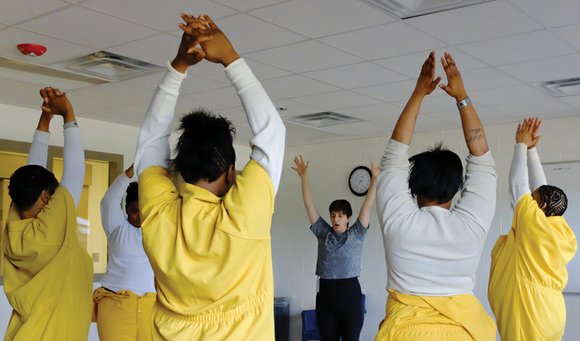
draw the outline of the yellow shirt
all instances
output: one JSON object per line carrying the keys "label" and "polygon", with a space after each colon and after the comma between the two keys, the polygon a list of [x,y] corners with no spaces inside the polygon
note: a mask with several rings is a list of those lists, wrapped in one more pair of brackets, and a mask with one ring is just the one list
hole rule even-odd
{"label": "yellow shirt", "polygon": [[270,234],[271,221],[274,207],[274,190],[269,175],[257,162],[251,159],[226,195],[221,199],[203,188],[189,184],[182,184],[179,193],[170,179],[167,170],[161,167],[153,166],[143,171],[139,178],[139,195],[141,210],[144,247],[154,270],[156,283],[158,304],[154,313],[154,333],[156,338],[178,340],[274,340],[273,299],[273,279]]}
{"label": "yellow shirt", "polygon": [[565,303],[562,293],[568,279],[566,264],[574,257],[577,247],[575,235],[563,217],[546,217],[528,192],[521,198],[515,208],[512,227],[508,235],[500,236],[492,251],[492,260],[488,295],[490,304],[496,318],[502,340],[560,340],[564,332],[566,317]]}
{"label": "yellow shirt", "polygon": [[4,289],[13,311],[4,340],[87,340],[92,308],[92,261],[83,246],[79,243],[77,235],[76,210],[73,199],[66,188],[59,186],[47,205],[43,208],[36,218],[21,219],[15,207],[11,207],[6,228],[4,251],[5,256],[4,267]]}

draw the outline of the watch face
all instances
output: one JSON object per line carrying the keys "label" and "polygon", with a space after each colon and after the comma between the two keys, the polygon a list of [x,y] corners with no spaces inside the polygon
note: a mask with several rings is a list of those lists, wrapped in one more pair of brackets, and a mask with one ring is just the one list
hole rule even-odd
{"label": "watch face", "polygon": [[371,172],[369,168],[364,166],[359,166],[354,169],[351,173],[349,177],[349,187],[352,193],[358,196],[362,196],[366,195],[370,186],[371,178]]}

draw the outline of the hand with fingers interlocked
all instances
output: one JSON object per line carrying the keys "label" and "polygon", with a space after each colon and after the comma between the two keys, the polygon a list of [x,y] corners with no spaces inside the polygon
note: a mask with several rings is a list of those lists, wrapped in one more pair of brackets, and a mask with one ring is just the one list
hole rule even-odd
{"label": "hand with fingers interlocked", "polygon": [[170,65],[177,71],[183,73],[191,66],[196,64],[205,58],[206,54],[201,47],[202,43],[213,39],[210,32],[207,22],[201,19],[196,18],[188,14],[182,14],[181,17],[185,22],[178,25],[183,32],[180,44],[176,56]]}

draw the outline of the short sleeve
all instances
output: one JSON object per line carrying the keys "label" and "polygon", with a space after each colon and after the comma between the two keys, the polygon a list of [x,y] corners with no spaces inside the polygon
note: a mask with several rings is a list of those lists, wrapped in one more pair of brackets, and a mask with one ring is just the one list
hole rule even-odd
{"label": "short sleeve", "polygon": [[361,222],[357,219],[355,223],[350,227],[350,231],[355,234],[355,235],[361,239],[365,239],[364,238],[370,227],[370,225],[369,223],[369,227],[366,228],[360,223]]}
{"label": "short sleeve", "polygon": [[325,237],[330,231],[331,233],[331,226],[320,216],[316,222],[310,226],[310,229],[315,236],[320,239],[321,238]]}
{"label": "short sleeve", "polygon": [[231,220],[229,222],[220,224],[225,232],[235,235],[242,238],[255,239],[269,239],[272,217],[274,210],[274,189],[270,176],[262,166],[254,160],[250,160],[240,174],[236,178],[235,183],[223,198],[223,219]]}
{"label": "short sleeve", "polygon": [[147,221],[160,212],[164,210],[180,198],[180,196],[175,186],[171,180],[169,171],[163,167],[157,166],[150,166],[141,173],[138,180],[139,196],[139,202],[141,218],[144,227],[148,226]]}

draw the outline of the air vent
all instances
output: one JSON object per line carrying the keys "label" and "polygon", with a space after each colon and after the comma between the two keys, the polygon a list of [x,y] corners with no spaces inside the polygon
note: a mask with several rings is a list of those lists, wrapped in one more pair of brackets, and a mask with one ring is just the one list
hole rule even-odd
{"label": "air vent", "polygon": [[356,118],[334,112],[321,112],[315,113],[291,117],[289,121],[309,127],[323,128],[333,126],[352,123],[362,121]]}
{"label": "air vent", "polygon": [[92,54],[52,64],[54,66],[74,72],[99,78],[110,81],[120,81],[143,76],[159,72],[164,69],[162,67],[131,58],[104,51],[100,51]]}
{"label": "air vent", "polygon": [[548,91],[551,95],[558,97],[572,96],[576,95],[580,95],[580,76],[575,78],[564,79],[560,80],[548,81],[536,84],[536,85],[541,87]]}
{"label": "air vent", "polygon": [[450,10],[470,6],[487,2],[496,1],[494,0],[360,0],[373,6],[396,16],[402,19],[406,19],[426,15]]}

